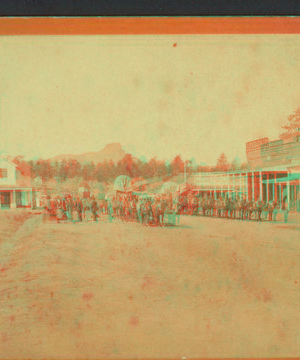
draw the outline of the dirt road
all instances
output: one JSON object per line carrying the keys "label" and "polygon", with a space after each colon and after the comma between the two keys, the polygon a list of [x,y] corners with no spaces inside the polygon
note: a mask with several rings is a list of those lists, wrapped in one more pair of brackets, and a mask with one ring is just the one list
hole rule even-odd
{"label": "dirt road", "polygon": [[241,357],[300,356],[300,232],[298,226],[189,217],[182,217],[180,228],[144,228],[139,224],[132,223],[68,224],[44,223],[41,216],[36,215],[13,220],[1,214],[0,222],[0,358],[144,358]]}

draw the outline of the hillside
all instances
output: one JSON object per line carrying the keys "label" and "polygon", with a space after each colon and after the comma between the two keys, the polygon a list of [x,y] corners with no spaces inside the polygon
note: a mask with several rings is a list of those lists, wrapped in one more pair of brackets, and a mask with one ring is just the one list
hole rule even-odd
{"label": "hillside", "polygon": [[124,157],[126,153],[123,149],[120,143],[112,143],[111,144],[107,144],[101,151],[95,152],[91,152],[80,154],[65,154],[59,155],[49,160],[56,161],[62,161],[63,159],[67,160],[71,159],[75,159],[82,163],[91,161],[95,163],[112,160],[116,162],[120,160]]}

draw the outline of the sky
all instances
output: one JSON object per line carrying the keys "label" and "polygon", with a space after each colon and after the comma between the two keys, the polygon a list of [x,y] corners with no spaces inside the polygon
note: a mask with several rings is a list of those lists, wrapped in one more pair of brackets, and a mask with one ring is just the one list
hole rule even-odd
{"label": "sky", "polygon": [[213,165],[223,151],[231,162],[236,157],[246,161],[245,144],[260,137],[278,138],[280,127],[300,104],[300,36],[233,35],[229,36],[202,35],[160,36],[156,35],[100,36],[1,36],[0,42],[0,150],[13,156],[24,155],[26,159],[41,157],[48,158],[61,154],[76,154],[102,150],[106,144],[118,142],[136,157],[170,159],[179,154],[185,159],[195,158],[197,162]]}

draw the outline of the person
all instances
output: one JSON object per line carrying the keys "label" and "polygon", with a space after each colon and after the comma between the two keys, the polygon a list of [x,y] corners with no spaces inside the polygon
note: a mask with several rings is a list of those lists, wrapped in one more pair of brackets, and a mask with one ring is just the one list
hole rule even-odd
{"label": "person", "polygon": [[97,221],[97,212],[99,208],[94,196],[93,195],[91,204],[91,208],[93,220],[94,221],[98,222]]}
{"label": "person", "polygon": [[279,211],[279,204],[278,206],[277,202],[275,202],[273,208],[274,209],[273,212],[273,220],[276,224],[277,219],[277,215]]}
{"label": "person", "polygon": [[284,214],[284,222],[288,222],[288,217],[289,211],[286,201],[284,201],[282,206],[282,210]]}
{"label": "person", "polygon": [[261,200],[262,199],[258,199],[256,204],[257,220],[257,221],[261,221],[262,220],[261,217],[262,212],[263,204]]}
{"label": "person", "polygon": [[58,223],[63,220],[65,215],[64,211],[64,207],[63,200],[58,196],[57,195],[56,202],[56,218]]}
{"label": "person", "polygon": [[216,204],[216,213],[218,217],[221,217],[221,212],[222,202],[220,197],[218,197]]}
{"label": "person", "polygon": [[77,201],[75,196],[73,194],[73,198],[71,199],[70,197],[70,201],[71,215],[72,213],[71,218],[72,222],[75,224],[78,219],[77,206]]}
{"label": "person", "polygon": [[106,209],[108,216],[109,214],[109,222],[111,223],[113,221],[114,215],[113,207],[111,203],[112,202],[107,202],[107,211]]}
{"label": "person", "polygon": [[233,194],[231,194],[231,197],[229,199],[229,216],[231,219],[235,218],[235,201],[233,197]]}
{"label": "person", "polygon": [[175,207],[173,203],[174,202],[170,202],[169,207],[169,219],[172,226],[175,226],[176,224],[176,218]]}
{"label": "person", "polygon": [[71,220],[72,222],[72,203],[70,195],[69,194],[66,198],[66,212],[67,218]]}
{"label": "person", "polygon": [[247,202],[245,197],[243,197],[242,201],[240,207],[241,205],[241,217],[240,215],[241,220],[244,220],[246,216],[247,208]]}
{"label": "person", "polygon": [[141,218],[141,222],[144,227],[146,220],[146,200],[144,200],[141,204],[140,208]]}
{"label": "person", "polygon": [[79,197],[77,199],[77,205],[78,221],[81,222],[82,222],[83,205],[83,204]]}
{"label": "person", "polygon": [[137,213],[137,218],[138,222],[141,222],[141,213],[142,199],[140,198],[139,197],[136,205]]}
{"label": "person", "polygon": [[226,196],[225,200],[225,204],[224,208],[225,212],[225,217],[228,218],[230,217],[230,199],[228,195],[228,197]]}
{"label": "person", "polygon": [[274,208],[274,206],[273,202],[270,201],[267,205],[268,217],[269,221],[273,221],[272,220]]}
{"label": "person", "polygon": [[159,225],[159,201],[154,201],[154,203],[152,205],[152,211],[154,224],[157,226]]}
{"label": "person", "polygon": [[143,212],[143,221],[144,219],[143,225],[146,226],[150,223],[150,206],[148,201],[146,201],[145,205],[144,203]]}
{"label": "person", "polygon": [[164,199],[161,203],[160,210],[160,225],[163,226],[164,224],[164,217],[167,206],[167,204],[165,200]]}
{"label": "person", "polygon": [[202,208],[203,216],[205,216],[207,211],[208,206],[208,202],[206,197],[205,196],[202,200]]}
{"label": "person", "polygon": [[252,214],[255,210],[254,203],[253,201],[249,201],[248,206],[248,210],[247,208],[248,212],[248,219],[251,220],[252,216]]}
{"label": "person", "polygon": [[209,216],[213,216],[214,201],[213,197],[209,197],[208,202],[208,214]]}
{"label": "person", "polygon": [[179,227],[180,217],[180,210],[179,206],[180,206],[178,202],[177,202],[175,206],[175,225],[178,225]]}
{"label": "person", "polygon": [[47,214],[51,215],[49,214],[51,214],[51,199],[50,195],[47,195],[46,206],[46,210]]}

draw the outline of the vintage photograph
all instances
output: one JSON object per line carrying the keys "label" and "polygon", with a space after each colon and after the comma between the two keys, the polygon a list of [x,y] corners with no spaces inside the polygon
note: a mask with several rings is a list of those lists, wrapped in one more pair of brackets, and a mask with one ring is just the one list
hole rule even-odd
{"label": "vintage photograph", "polygon": [[50,36],[0,36],[0,359],[129,359],[133,358],[168,359],[266,357],[300,357],[300,35],[229,34],[151,35],[102,35]]}

